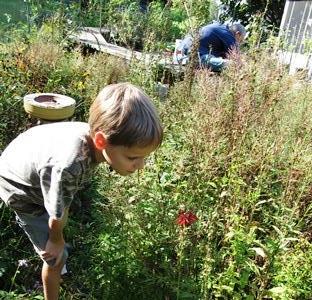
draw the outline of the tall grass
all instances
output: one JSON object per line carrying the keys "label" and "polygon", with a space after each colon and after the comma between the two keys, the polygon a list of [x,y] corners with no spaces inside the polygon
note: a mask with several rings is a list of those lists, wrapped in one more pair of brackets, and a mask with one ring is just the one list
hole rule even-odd
{"label": "tall grass", "polygon": [[[158,72],[136,63],[130,65],[102,54],[82,56],[77,48],[68,51],[60,44],[39,36],[30,43],[24,43],[19,40],[13,45],[3,46],[0,69],[2,93],[0,97],[1,125],[0,143],[2,148],[26,126],[26,117],[22,108],[22,95],[33,91],[58,92],[72,96],[79,102],[75,120],[86,120],[88,106],[99,90],[108,83],[127,80],[140,85],[152,96],[159,110],[165,129],[165,139],[161,148],[148,159],[145,170],[132,177],[119,177],[104,166],[99,168],[85,199],[92,206],[78,205],[72,213],[66,232],[67,239],[74,247],[68,265],[71,274],[64,280],[61,299],[310,299],[312,295],[310,274],[311,270],[311,132],[312,88],[310,83],[287,74],[287,70],[272,57],[269,49],[261,49],[233,61],[227,70],[218,76],[206,70],[195,70],[192,83],[180,81],[171,86],[168,99],[162,103],[151,86]],[[39,259],[34,256],[30,245],[15,225],[12,212],[1,206],[1,224],[0,285],[3,290],[15,295],[38,295],[35,285],[39,278]],[[192,212],[199,219],[189,226],[180,226],[176,219],[184,212]],[[29,259],[29,268],[18,268],[18,259]]]}
{"label": "tall grass", "polygon": [[202,258],[198,284],[202,287],[200,295],[205,299],[226,298],[244,298],[259,299],[266,297],[289,299],[299,297],[311,297],[311,290],[305,274],[309,266],[309,258],[302,263],[303,268],[296,271],[297,276],[301,278],[301,288],[298,292],[298,281],[293,279],[291,273],[284,275],[281,261],[285,262],[288,253],[293,253],[291,249],[301,243],[310,222],[310,194],[311,176],[310,165],[311,139],[309,134],[312,124],[308,117],[311,109],[311,85],[288,76],[285,69],[269,56],[268,52],[262,51],[254,57],[250,56],[233,65],[220,76],[212,76],[206,69],[197,72],[191,96],[184,100],[179,91],[170,101],[168,107],[175,107],[168,113],[175,115],[167,117],[170,123],[176,121],[177,125],[176,129],[183,138],[183,149],[188,152],[186,157],[189,161],[184,170],[184,174],[191,174],[183,184],[182,202],[196,210],[201,222],[197,224],[201,237],[197,242],[200,251],[194,247],[195,254]]}

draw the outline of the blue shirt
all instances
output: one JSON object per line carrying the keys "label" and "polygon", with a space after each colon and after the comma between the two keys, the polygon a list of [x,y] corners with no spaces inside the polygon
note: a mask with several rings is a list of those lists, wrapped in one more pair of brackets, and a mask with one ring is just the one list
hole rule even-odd
{"label": "blue shirt", "polygon": [[[217,23],[213,23],[205,26],[201,28],[199,32],[200,38],[198,51],[200,56],[208,54],[212,54],[213,56],[225,58],[231,49],[235,48],[237,46],[234,34],[229,30],[228,26]],[[181,47],[185,54],[189,53],[192,42],[191,36],[187,36],[181,43]]]}
{"label": "blue shirt", "polygon": [[217,57],[221,57],[225,58],[229,51],[230,50],[235,47],[236,43],[235,37],[233,33],[229,29],[226,25],[223,25],[216,23],[210,24],[201,28],[199,33],[200,35],[199,52],[200,56],[207,54],[211,54]]}

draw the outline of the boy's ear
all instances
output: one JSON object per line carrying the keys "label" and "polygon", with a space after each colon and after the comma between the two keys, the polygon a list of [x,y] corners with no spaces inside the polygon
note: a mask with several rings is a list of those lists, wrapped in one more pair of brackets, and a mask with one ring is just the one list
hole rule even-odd
{"label": "boy's ear", "polygon": [[106,138],[103,133],[99,131],[100,132],[96,132],[94,138],[93,137],[94,144],[96,148],[97,149],[101,151],[105,149],[107,145],[107,141]]}

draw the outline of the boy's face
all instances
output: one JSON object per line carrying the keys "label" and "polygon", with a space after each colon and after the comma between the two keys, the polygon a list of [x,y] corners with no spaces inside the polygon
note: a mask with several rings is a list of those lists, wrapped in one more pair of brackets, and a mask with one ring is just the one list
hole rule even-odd
{"label": "boy's face", "polygon": [[102,152],[105,159],[108,164],[118,173],[123,176],[132,174],[137,170],[144,168],[144,159],[154,151],[156,147],[153,145],[142,147],[135,146],[129,147],[112,145],[108,144]]}

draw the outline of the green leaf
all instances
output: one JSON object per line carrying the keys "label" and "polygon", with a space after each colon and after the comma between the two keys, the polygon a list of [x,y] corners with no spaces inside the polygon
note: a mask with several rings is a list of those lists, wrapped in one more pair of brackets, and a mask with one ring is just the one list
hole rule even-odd
{"label": "green leaf", "polygon": [[275,295],[281,295],[285,293],[286,292],[286,288],[282,286],[278,287],[275,287],[269,290],[270,294],[274,296]]}

